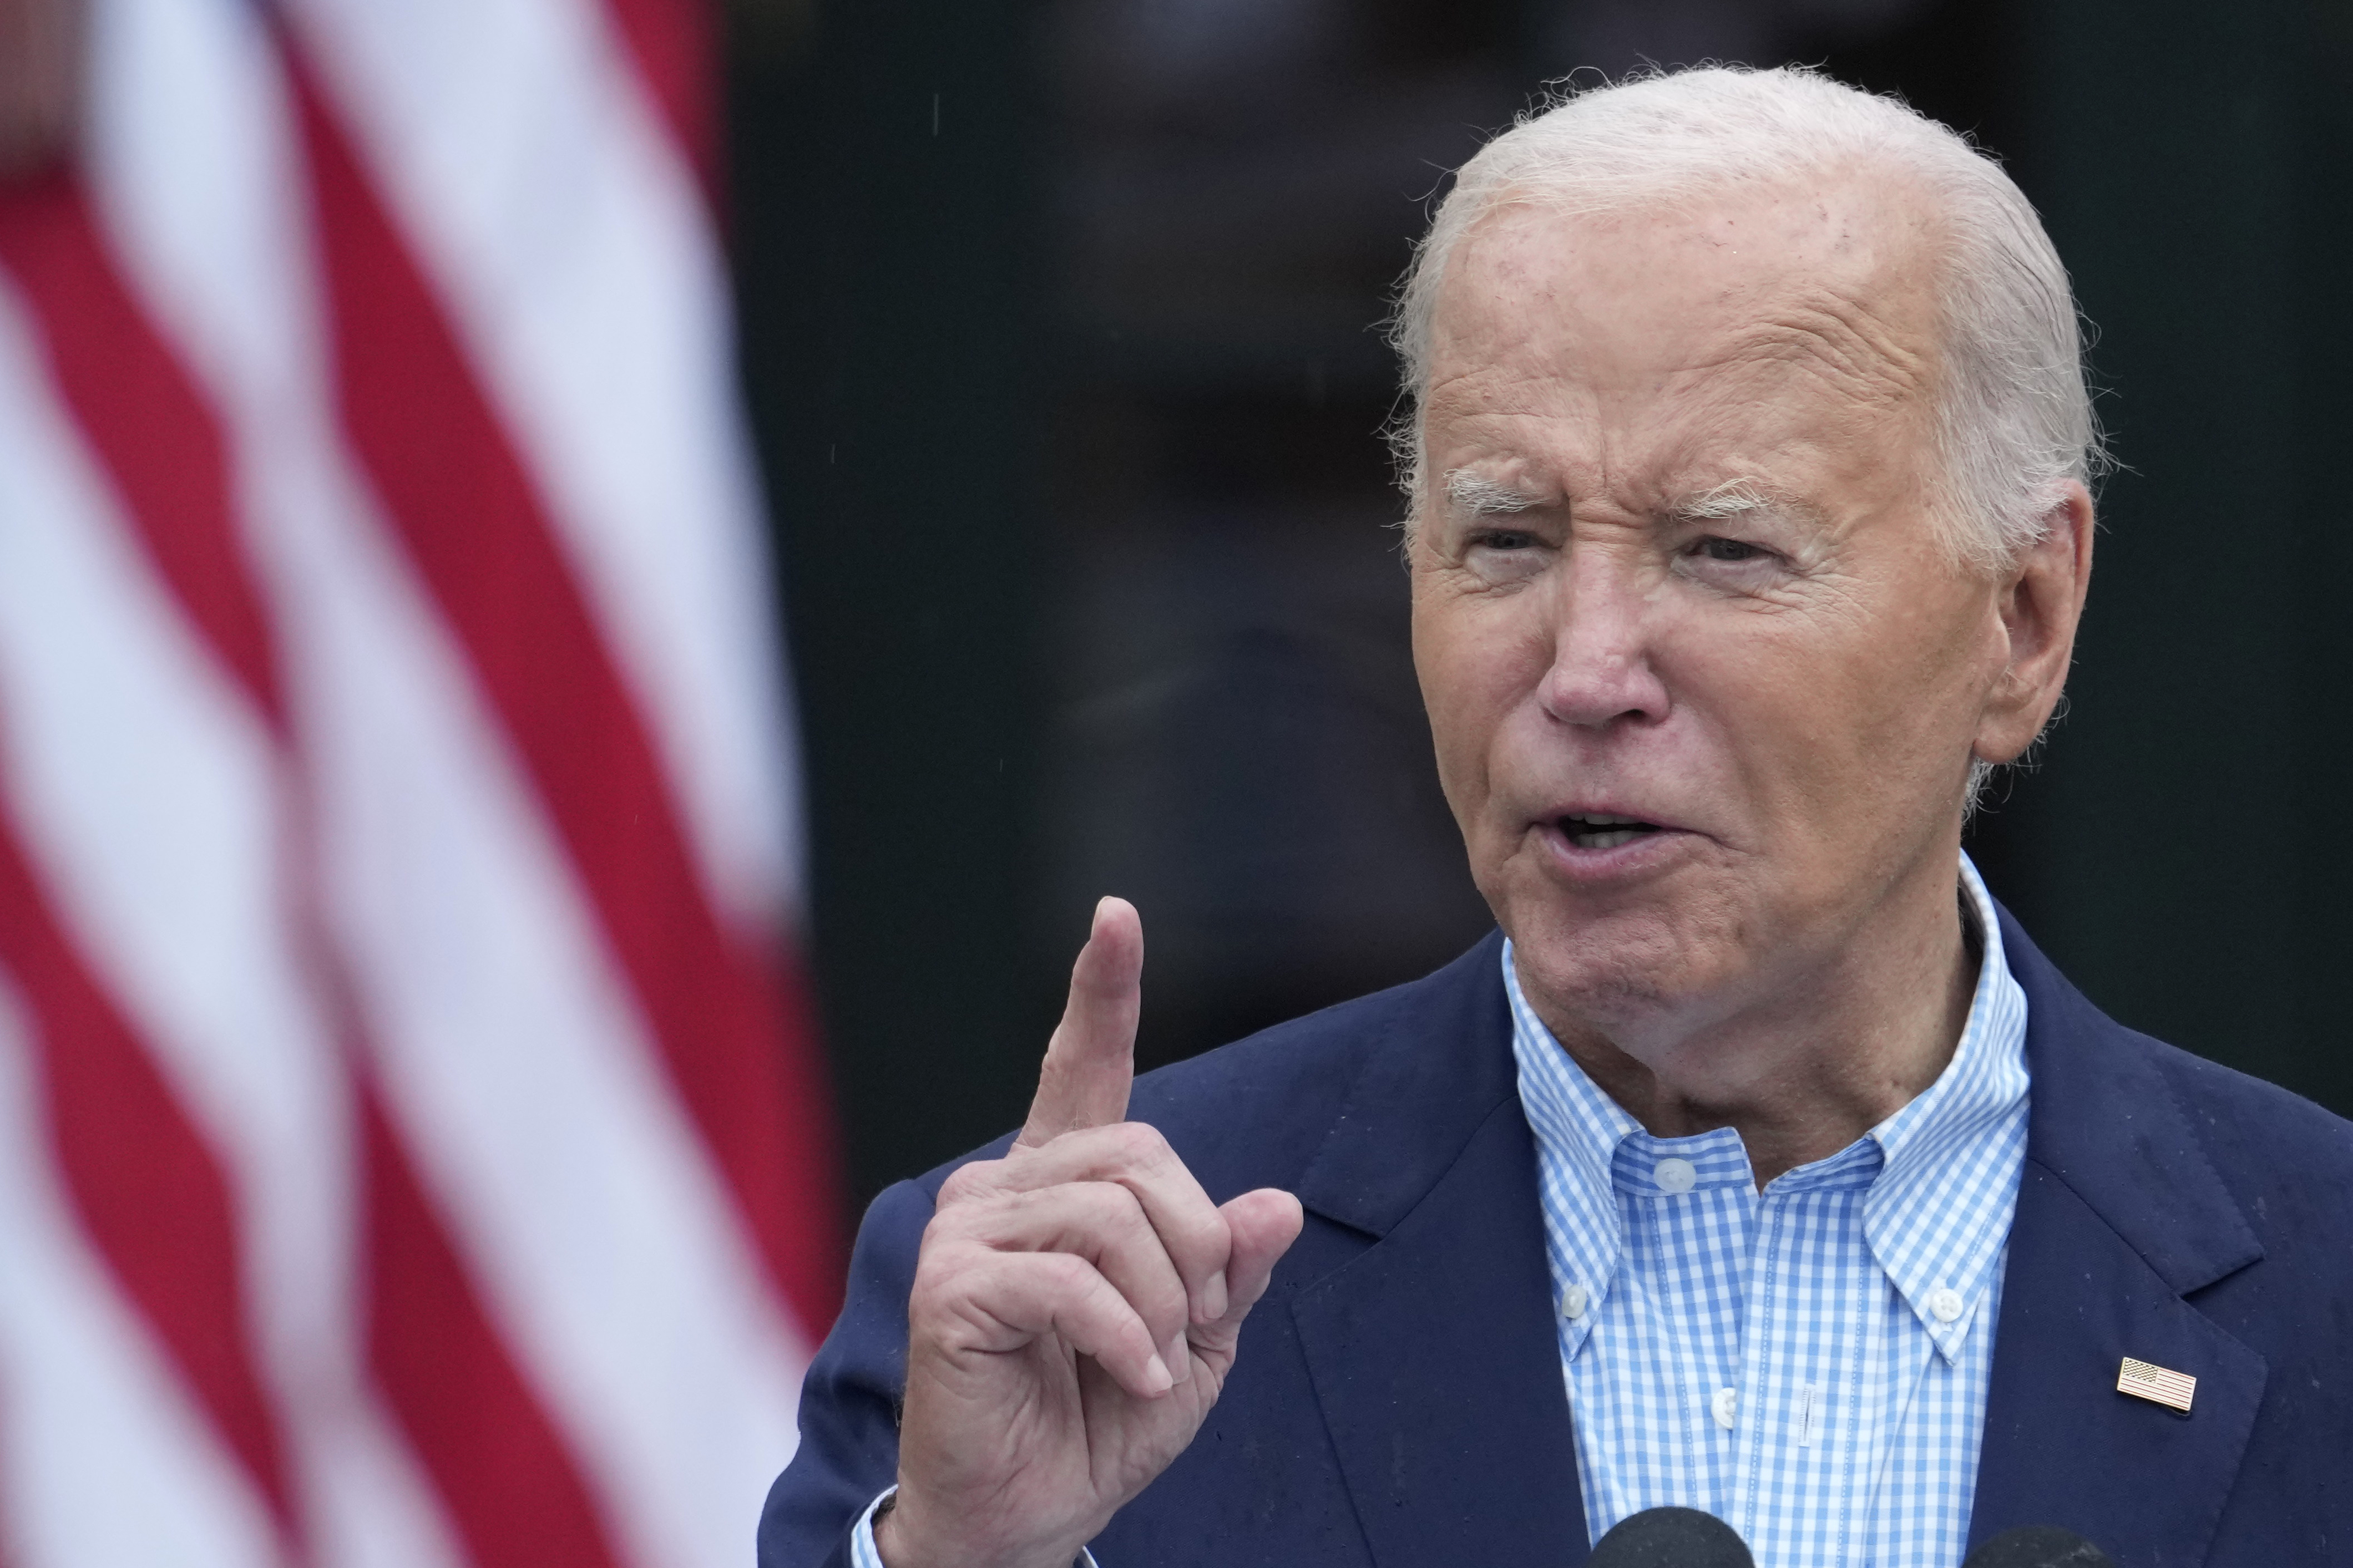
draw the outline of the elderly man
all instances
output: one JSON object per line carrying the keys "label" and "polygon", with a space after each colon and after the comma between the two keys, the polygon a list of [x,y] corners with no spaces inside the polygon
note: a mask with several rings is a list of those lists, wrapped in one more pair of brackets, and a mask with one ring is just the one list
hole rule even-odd
{"label": "elderly man", "polygon": [[1767,1568],[1957,1563],[1972,1543],[2019,1523],[2075,1529],[2126,1565],[2353,1563],[2353,1129],[2310,1105],[2127,1032],[2094,1011],[1989,899],[1958,844],[1981,775],[2029,748],[2058,703],[2092,562],[2094,440],[2066,279],[2029,205],[1999,169],[1943,127],[1812,74],[1704,69],[1584,93],[1502,135],[1461,172],[1409,277],[1397,331],[1409,377],[1413,641],[1443,783],[1500,931],[1438,974],[1128,1084],[1143,940],[1133,910],[1104,901],[1019,1137],[879,1199],[858,1246],[847,1309],[807,1380],[800,1448],[762,1524],[763,1563],[1063,1568],[1091,1546],[1101,1564],[1577,1563],[1614,1522],[1658,1504],[1704,1509],[1736,1528]]}

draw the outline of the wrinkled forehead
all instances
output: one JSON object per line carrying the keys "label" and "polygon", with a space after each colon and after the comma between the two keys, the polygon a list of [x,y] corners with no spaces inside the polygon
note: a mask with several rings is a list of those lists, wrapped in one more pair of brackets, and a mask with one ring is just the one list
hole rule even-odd
{"label": "wrinkled forehead", "polygon": [[1926,396],[1936,381],[1941,318],[1938,286],[1941,231],[1930,204],[1907,184],[1883,175],[1740,183],[1636,206],[1594,212],[1529,191],[1496,205],[1465,236],[1448,262],[1434,317],[1428,394],[1442,405],[1453,384],[1506,366],[1524,373],[1547,368],[1607,384],[1663,375],[1798,368],[1868,400]]}

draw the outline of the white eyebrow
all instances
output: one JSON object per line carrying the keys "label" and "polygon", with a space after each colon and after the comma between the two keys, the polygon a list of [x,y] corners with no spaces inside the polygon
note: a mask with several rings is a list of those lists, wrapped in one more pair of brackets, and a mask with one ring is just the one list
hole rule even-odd
{"label": "white eyebrow", "polygon": [[1699,495],[1678,502],[1670,509],[1672,515],[1688,521],[1715,521],[1756,511],[1782,510],[1753,479],[1736,479],[1717,486]]}
{"label": "white eyebrow", "polygon": [[1457,469],[1444,475],[1446,497],[1456,509],[1475,516],[1515,513],[1530,510],[1541,504],[1537,498],[1469,471]]}

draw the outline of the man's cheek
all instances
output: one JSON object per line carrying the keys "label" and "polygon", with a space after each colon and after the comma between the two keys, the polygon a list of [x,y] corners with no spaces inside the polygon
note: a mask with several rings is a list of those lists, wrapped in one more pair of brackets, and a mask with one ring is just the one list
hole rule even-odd
{"label": "man's cheek", "polygon": [[1430,704],[1435,758],[1440,784],[1463,836],[1475,850],[1478,822],[1488,795],[1489,763],[1459,723],[1441,719],[1442,706],[1433,699]]}

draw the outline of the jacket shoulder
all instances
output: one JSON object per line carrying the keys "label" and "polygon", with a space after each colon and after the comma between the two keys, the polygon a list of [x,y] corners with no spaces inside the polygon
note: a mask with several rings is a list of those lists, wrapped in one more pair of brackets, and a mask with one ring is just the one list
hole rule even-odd
{"label": "jacket shoulder", "polygon": [[2284,1177],[2345,1194],[2353,1181],[2353,1123],[2286,1089],[2165,1043],[2113,1020],[2073,986],[2003,910],[2004,948],[2028,1001],[2027,1042],[2036,1122],[2029,1154],[2097,1186],[2117,1168],[2143,1163],[2153,1172],[2169,1163],[2204,1164],[2244,1204],[2246,1191]]}
{"label": "jacket shoulder", "polygon": [[2284,1163],[2309,1173],[2316,1166],[2353,1168],[2353,1122],[2291,1090],[2135,1031],[2125,1030],[2137,1047],[2148,1053],[2184,1110],[2209,1137],[2221,1137],[2256,1163]]}
{"label": "jacket shoulder", "polygon": [[2305,1250],[2319,1240],[2341,1249],[2353,1248],[2353,1122],[2287,1089],[2119,1026],[2133,1046],[2151,1062],[2199,1139],[2217,1175],[2238,1201],[2267,1253]]}

